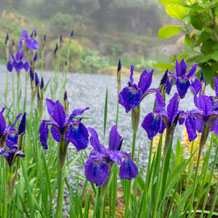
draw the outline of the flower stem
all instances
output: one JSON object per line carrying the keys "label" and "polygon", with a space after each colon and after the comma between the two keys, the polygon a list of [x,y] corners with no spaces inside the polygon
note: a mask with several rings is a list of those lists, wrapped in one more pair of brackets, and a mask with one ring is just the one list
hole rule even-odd
{"label": "flower stem", "polygon": [[193,191],[191,197],[190,203],[189,210],[188,218],[192,217],[191,216],[192,209],[192,205],[194,200],[195,191],[196,187],[197,184],[196,184],[198,172],[199,165],[200,161],[201,153],[203,149],[205,143],[207,139],[209,132],[206,124],[204,124],[200,142],[199,147],[200,145],[199,150],[198,156],[197,163],[195,171],[195,174],[193,186]]}

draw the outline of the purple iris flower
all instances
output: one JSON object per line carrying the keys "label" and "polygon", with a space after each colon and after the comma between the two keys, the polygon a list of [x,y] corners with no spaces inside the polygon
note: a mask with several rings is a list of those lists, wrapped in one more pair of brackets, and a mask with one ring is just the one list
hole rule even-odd
{"label": "purple iris flower", "polygon": [[140,103],[146,95],[152,91],[154,89],[149,89],[150,85],[151,85],[153,72],[155,70],[152,70],[149,72],[145,69],[143,73],[141,74],[138,85],[135,84],[133,80],[133,74],[134,68],[132,64],[130,71],[130,80],[127,87],[123,88],[119,95],[119,104],[121,104],[125,109],[127,113],[134,108],[138,107]]}
{"label": "purple iris flower", "polygon": [[16,56],[16,58],[14,55],[12,51],[10,51],[11,56],[11,60],[10,58],[7,64],[7,69],[9,72],[13,72],[12,71],[14,67],[17,72],[23,69],[24,68],[26,72],[27,72],[29,68],[29,64],[26,60],[25,62],[24,56],[24,52],[22,51],[17,51]]}
{"label": "purple iris flower", "polygon": [[176,59],[176,66],[175,68],[176,74],[172,73],[169,73],[172,77],[176,79],[175,85],[176,83],[177,90],[181,99],[183,99],[185,96],[187,92],[190,85],[190,81],[193,77],[194,79],[195,74],[198,64],[194,64],[190,71],[186,74],[187,65],[186,64],[184,58],[183,58],[180,63]]}
{"label": "purple iris flower", "polygon": [[[6,126],[5,117],[4,119],[3,113],[5,109],[4,107],[0,113],[0,143],[1,141],[0,147],[3,147],[4,145],[4,141],[8,142],[8,143],[11,142],[10,146],[11,145],[17,144],[15,143],[17,142],[15,137],[10,137],[10,135],[11,135],[17,134],[17,130],[14,127],[16,124],[18,120],[22,114],[17,115],[17,116],[14,123],[12,125]],[[9,136],[10,138],[8,138]],[[9,141],[7,140],[9,139]]]}
{"label": "purple iris flower", "polygon": [[122,138],[117,131],[117,127],[116,125],[112,127],[110,132],[109,143],[109,150],[105,147],[99,142],[98,135],[94,129],[90,128],[87,128],[91,134],[90,142],[93,148],[85,165],[85,173],[87,180],[96,184],[96,186],[100,186],[104,184],[108,179],[110,172],[110,168],[113,164],[115,162],[120,165],[120,170],[119,175],[121,179],[127,179],[131,180],[132,178],[136,178],[138,174],[138,169],[134,162],[132,161],[129,153],[125,153],[120,151],[122,144]]}
{"label": "purple iris flower", "polygon": [[18,151],[17,145],[13,145],[8,147],[10,149],[7,151],[6,152],[5,147],[1,148],[0,151],[0,156],[4,156],[7,161],[9,165],[9,167],[13,167],[12,166],[16,157],[18,157],[18,156],[22,158],[25,157],[25,154],[19,150]]}
{"label": "purple iris flower", "polygon": [[63,138],[65,142],[71,142],[75,146],[78,151],[82,149],[85,149],[88,145],[88,131],[86,127],[82,124],[81,120],[75,119],[74,118],[82,114],[87,110],[89,109],[88,107],[84,109],[77,109],[73,110],[72,114],[70,115],[65,114],[64,108],[60,102],[58,101],[54,102],[50,99],[46,99],[46,103],[48,112],[50,116],[51,116],[53,120],[43,120],[40,126],[39,130],[40,136],[40,140],[43,147],[43,149],[48,149],[47,141],[48,139],[48,126],[51,125],[51,134],[55,141],[60,142]]}
{"label": "purple iris flower", "polygon": [[198,110],[191,110],[187,116],[186,123],[186,127],[189,138],[190,141],[194,140],[196,136],[196,129],[198,132],[202,132],[203,130],[207,131],[208,129],[208,133],[209,135],[209,131],[214,131],[214,132],[218,137],[218,124],[217,119],[218,115],[217,104],[214,104],[213,99],[209,96],[201,94],[200,95],[199,97],[195,96],[194,102]]}
{"label": "purple iris flower", "polygon": [[20,40],[24,40],[25,42],[26,47],[27,47],[31,50],[35,50],[39,49],[39,46],[37,41],[34,37],[34,33],[36,33],[36,29],[35,31],[34,29],[29,37],[28,33],[26,29],[23,29],[22,36],[21,38],[20,36]]}
{"label": "purple iris flower", "polygon": [[152,140],[154,136],[158,133],[163,133],[164,129],[166,128],[169,134],[172,134],[173,129],[174,130],[177,123],[179,120],[179,124],[182,124],[184,121],[182,117],[184,114],[184,112],[179,110],[179,104],[178,95],[176,92],[174,95],[170,100],[166,111],[165,108],[165,102],[163,97],[160,93],[158,89],[156,92],[156,108],[154,113],[149,113],[144,119],[142,123],[142,127],[144,128],[147,133],[150,140]]}

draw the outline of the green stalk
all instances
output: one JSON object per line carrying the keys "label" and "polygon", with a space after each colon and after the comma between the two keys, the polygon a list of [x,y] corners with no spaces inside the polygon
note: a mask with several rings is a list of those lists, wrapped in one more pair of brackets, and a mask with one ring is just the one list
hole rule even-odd
{"label": "green stalk", "polygon": [[[200,218],[203,218],[204,211],[206,206],[207,201],[209,192],[210,190],[210,185],[212,180],[213,174],[215,167],[217,159],[218,153],[218,147],[216,147],[216,152],[215,157],[214,159],[212,168],[209,181],[209,185],[208,185],[206,193],[204,199],[202,209],[202,213]],[[216,196],[215,194],[214,196]]]}
{"label": "green stalk", "polygon": [[20,81],[21,77],[20,72],[19,70],[17,73],[17,113],[19,113],[20,109]]}
{"label": "green stalk", "polygon": [[135,152],[136,136],[137,132],[133,132],[133,135],[132,148],[131,158],[133,161]]}
{"label": "green stalk", "polygon": [[65,144],[65,136],[62,135],[61,137],[61,141],[59,145],[59,156],[58,173],[58,196],[57,201],[56,216],[54,217],[59,218],[63,217],[62,216],[63,199],[64,189],[64,184],[63,180],[65,175],[65,159],[67,152],[67,148],[69,143],[67,141]]}
{"label": "green stalk", "polygon": [[15,74],[13,69],[12,76],[12,92],[13,106],[13,111],[15,111],[15,83],[14,85],[15,81],[14,83],[15,78],[14,80],[14,74]]}

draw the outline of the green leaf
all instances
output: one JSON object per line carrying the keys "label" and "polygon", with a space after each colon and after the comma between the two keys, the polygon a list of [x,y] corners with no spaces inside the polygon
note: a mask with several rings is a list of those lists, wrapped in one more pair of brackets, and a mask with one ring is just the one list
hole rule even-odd
{"label": "green leaf", "polygon": [[187,33],[185,36],[185,43],[190,47],[192,47],[195,43],[189,36]]}
{"label": "green leaf", "polygon": [[160,39],[169,38],[173,36],[178,34],[179,33],[183,30],[183,28],[179,26],[165,26],[159,29],[158,35]]}
{"label": "green leaf", "polygon": [[204,24],[203,23],[197,16],[193,15],[189,17],[191,18],[190,19],[192,26],[196,29],[201,30],[203,28]]}
{"label": "green leaf", "polygon": [[174,70],[175,69],[174,64],[164,63],[159,63],[157,64],[153,64],[153,67],[156,68],[161,69],[159,70],[163,71],[167,69],[170,70]]}
{"label": "green leaf", "polygon": [[186,4],[184,1],[180,0],[159,0],[159,2],[157,3],[164,5],[172,4],[172,3],[185,6]]}
{"label": "green leaf", "polygon": [[189,8],[183,7],[180,6],[180,5],[173,3],[175,4],[170,4],[166,6],[166,13],[171,16],[178,19],[183,19],[187,14],[189,10]]}

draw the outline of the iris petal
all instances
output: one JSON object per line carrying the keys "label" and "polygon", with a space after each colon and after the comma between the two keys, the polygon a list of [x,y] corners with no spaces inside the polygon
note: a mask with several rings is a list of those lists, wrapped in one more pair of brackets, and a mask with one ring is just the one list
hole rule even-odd
{"label": "iris petal", "polygon": [[187,80],[176,79],[176,84],[175,82],[177,89],[177,90],[181,99],[183,99],[185,96],[187,92],[190,85],[190,82]]}
{"label": "iris petal", "polygon": [[138,169],[136,165],[131,159],[129,156],[128,158],[123,161],[120,167],[120,170],[119,175],[121,179],[127,179],[131,180],[132,178],[136,178],[138,174]]}
{"label": "iris petal", "polygon": [[96,184],[96,186],[100,186],[104,184],[108,179],[109,175],[109,166],[103,161],[99,162],[95,162],[89,159],[86,161],[85,168],[85,173],[87,180]]}
{"label": "iris petal", "polygon": [[109,150],[120,150],[122,143],[122,138],[117,131],[117,127],[116,125],[112,127],[110,132],[109,143]]}
{"label": "iris petal", "polygon": [[48,139],[48,125],[46,125],[45,121],[43,121],[40,126],[39,130],[40,136],[40,141],[42,145],[44,150],[48,149],[47,141]]}
{"label": "iris petal", "polygon": [[66,137],[76,148],[79,151],[86,148],[88,145],[88,131],[86,127],[81,123],[79,125],[75,126],[69,126],[69,128]]}
{"label": "iris petal", "polygon": [[154,116],[154,114],[153,113],[149,113],[144,119],[142,123],[142,127],[144,128],[148,135],[148,137],[151,141],[155,135],[160,131],[161,123],[161,118],[158,116]]}
{"label": "iris petal", "polygon": [[134,89],[131,87],[126,87],[120,92],[119,97],[119,104],[121,104],[125,109],[127,113],[132,109],[139,106],[140,103],[142,99],[142,94],[141,90]]}

